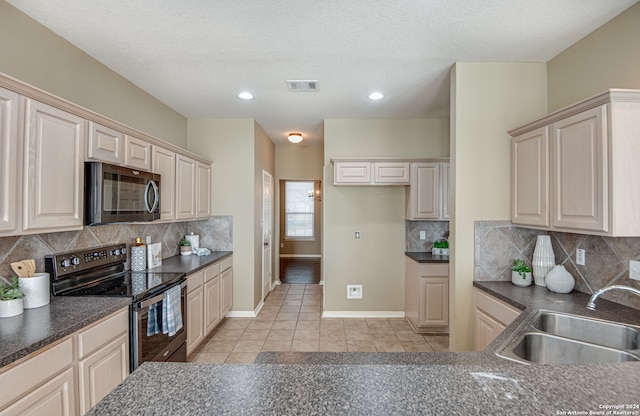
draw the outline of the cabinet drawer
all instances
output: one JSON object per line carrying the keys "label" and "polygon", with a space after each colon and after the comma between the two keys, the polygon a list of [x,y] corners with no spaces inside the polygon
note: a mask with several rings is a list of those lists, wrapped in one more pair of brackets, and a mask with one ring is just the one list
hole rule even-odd
{"label": "cabinet drawer", "polygon": [[129,310],[127,308],[95,324],[77,335],[78,357],[80,359],[100,348],[110,340],[129,330]]}
{"label": "cabinet drawer", "polygon": [[7,370],[0,374],[0,385],[4,387],[0,391],[0,408],[2,408],[17,398],[23,396],[28,392],[61,371],[73,364],[73,350],[71,337],[64,341],[50,348],[31,356],[25,361]]}
{"label": "cabinet drawer", "polygon": [[187,293],[189,293],[198,288],[203,286],[204,280],[204,274],[203,270],[198,272],[194,273],[186,277],[187,283]]}
{"label": "cabinet drawer", "polygon": [[204,282],[207,282],[219,275],[221,269],[220,264],[222,263],[218,262],[208,267],[204,270]]}
{"label": "cabinet drawer", "polygon": [[419,263],[419,277],[440,277],[449,275],[449,263]]}
{"label": "cabinet drawer", "polygon": [[220,262],[220,270],[221,272],[228,269],[232,267],[233,259],[231,255]]}
{"label": "cabinet drawer", "polygon": [[476,290],[476,308],[483,311],[486,314],[494,318],[506,327],[512,322],[521,314],[520,310],[477,289]]}

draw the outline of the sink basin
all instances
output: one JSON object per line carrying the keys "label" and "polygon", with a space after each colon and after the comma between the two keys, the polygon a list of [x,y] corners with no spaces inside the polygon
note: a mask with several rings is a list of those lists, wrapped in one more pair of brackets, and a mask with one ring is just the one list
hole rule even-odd
{"label": "sink basin", "polygon": [[514,347],[512,351],[515,356],[527,361],[538,364],[562,364],[585,363],[620,362],[627,361],[639,361],[639,358],[627,352],[620,350],[547,334],[539,333],[526,333],[522,338]]}
{"label": "sink basin", "polygon": [[553,312],[541,312],[533,322],[532,326],[537,329],[546,333],[596,344],[603,346],[620,349],[639,349],[639,328],[627,325],[612,322]]}

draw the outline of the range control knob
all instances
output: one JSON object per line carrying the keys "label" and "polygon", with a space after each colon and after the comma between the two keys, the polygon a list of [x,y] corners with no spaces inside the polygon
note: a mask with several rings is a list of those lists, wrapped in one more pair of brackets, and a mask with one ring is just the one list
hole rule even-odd
{"label": "range control knob", "polygon": [[112,250],[111,251],[111,255],[116,256],[120,254],[120,253],[119,249],[114,249]]}
{"label": "range control knob", "polygon": [[122,247],[120,250],[120,254],[122,255],[126,255],[127,251],[126,247]]}
{"label": "range control knob", "polygon": [[79,265],[80,263],[80,259],[77,257],[72,257],[71,260],[71,264],[75,266]]}
{"label": "range control knob", "polygon": [[70,267],[71,263],[71,260],[69,259],[64,259],[60,262],[60,266],[64,268]]}

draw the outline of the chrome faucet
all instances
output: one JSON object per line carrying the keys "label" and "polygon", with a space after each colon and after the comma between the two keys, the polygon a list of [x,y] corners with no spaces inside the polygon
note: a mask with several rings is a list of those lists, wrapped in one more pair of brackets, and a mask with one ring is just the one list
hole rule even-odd
{"label": "chrome faucet", "polygon": [[628,286],[622,285],[612,285],[600,289],[593,294],[590,299],[586,307],[591,310],[596,310],[595,303],[596,299],[602,294],[608,291],[613,289],[617,289],[629,291],[636,294],[640,296],[640,290]]}

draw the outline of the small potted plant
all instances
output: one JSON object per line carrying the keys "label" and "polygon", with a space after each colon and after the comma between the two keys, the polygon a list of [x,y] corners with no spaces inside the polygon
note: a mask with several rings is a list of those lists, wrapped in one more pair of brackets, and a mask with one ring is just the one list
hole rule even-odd
{"label": "small potted plant", "polygon": [[448,256],[449,254],[449,247],[448,242],[447,240],[443,238],[438,238],[440,239],[435,240],[433,244],[432,254],[437,255],[443,255]]}
{"label": "small potted plant", "polygon": [[19,287],[19,282],[17,277],[13,277],[10,282],[3,278],[0,282],[0,318],[10,317],[19,315],[23,313],[23,300],[24,294]]}
{"label": "small potted plant", "polygon": [[184,256],[187,256],[192,254],[192,250],[191,243],[190,241],[183,237],[180,241],[179,244],[180,250],[180,254]]}
{"label": "small potted plant", "polygon": [[532,281],[531,273],[532,269],[521,259],[515,259],[513,264],[511,268],[512,272],[512,283],[515,285],[525,287],[530,285]]}

